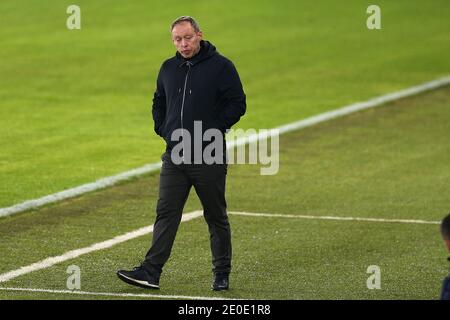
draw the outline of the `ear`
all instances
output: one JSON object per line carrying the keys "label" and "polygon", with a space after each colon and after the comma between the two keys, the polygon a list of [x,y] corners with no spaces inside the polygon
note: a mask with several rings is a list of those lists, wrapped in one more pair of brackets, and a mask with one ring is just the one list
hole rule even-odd
{"label": "ear", "polygon": [[202,31],[198,31],[200,32],[197,32],[197,36],[201,38],[199,39],[203,39],[203,35]]}
{"label": "ear", "polygon": [[444,240],[447,248],[450,252],[450,239],[445,239],[447,240]]}

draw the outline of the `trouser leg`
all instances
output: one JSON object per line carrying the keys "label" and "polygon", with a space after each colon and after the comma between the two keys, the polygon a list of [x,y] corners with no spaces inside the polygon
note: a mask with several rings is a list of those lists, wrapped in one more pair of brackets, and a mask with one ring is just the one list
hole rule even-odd
{"label": "trouser leg", "polygon": [[213,164],[215,165],[202,165],[194,166],[189,174],[193,181],[193,184],[201,202],[204,210],[204,217],[208,225],[210,236],[210,242],[212,257],[213,270],[215,273],[220,272],[225,272],[229,273],[231,269],[232,248],[231,243],[231,231],[226,209],[225,189],[226,181],[227,165]]}
{"label": "trouser leg", "polygon": [[191,183],[181,166],[173,164],[170,159],[170,154],[165,154],[162,159],[163,163],[160,175],[159,198],[157,204],[157,213],[156,220],[154,225],[152,243],[151,247],[145,257],[144,264],[150,270],[157,273],[161,273],[164,265],[169,258],[176,235],[182,216],[182,212],[191,188]]}

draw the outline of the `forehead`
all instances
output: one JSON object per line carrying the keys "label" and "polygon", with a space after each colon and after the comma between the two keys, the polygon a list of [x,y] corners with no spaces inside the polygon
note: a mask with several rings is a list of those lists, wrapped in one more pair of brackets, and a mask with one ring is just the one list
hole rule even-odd
{"label": "forehead", "polygon": [[172,35],[175,36],[183,36],[187,34],[192,34],[196,32],[190,22],[186,21],[184,21],[175,25],[173,29],[172,30]]}

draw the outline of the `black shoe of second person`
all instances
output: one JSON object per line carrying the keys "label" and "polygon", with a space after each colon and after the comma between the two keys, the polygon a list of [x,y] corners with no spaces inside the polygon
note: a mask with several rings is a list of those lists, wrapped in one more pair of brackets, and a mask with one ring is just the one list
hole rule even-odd
{"label": "black shoe of second person", "polygon": [[214,274],[214,279],[211,289],[215,291],[221,291],[228,290],[229,288],[229,274],[227,273],[218,273]]}
{"label": "black shoe of second person", "polygon": [[121,270],[117,271],[117,276],[123,281],[129,284],[143,288],[152,289],[159,289],[159,275],[153,274],[148,271],[143,265],[136,267],[132,271]]}

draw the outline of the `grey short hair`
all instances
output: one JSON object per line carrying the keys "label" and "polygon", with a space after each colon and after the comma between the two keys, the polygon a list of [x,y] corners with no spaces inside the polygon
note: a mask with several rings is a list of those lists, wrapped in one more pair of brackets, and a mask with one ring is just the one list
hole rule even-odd
{"label": "grey short hair", "polygon": [[170,31],[172,31],[175,26],[176,25],[182,22],[189,22],[192,26],[194,28],[195,32],[199,32],[201,31],[199,26],[195,19],[193,17],[189,16],[181,16],[172,22]]}

